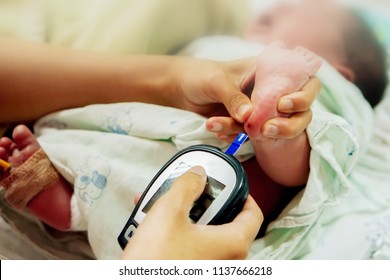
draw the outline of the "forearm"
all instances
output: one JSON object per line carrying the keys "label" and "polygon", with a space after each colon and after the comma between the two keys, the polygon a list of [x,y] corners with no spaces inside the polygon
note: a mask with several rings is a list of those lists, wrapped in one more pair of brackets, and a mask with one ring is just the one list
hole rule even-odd
{"label": "forearm", "polygon": [[306,133],[302,133],[296,138],[288,140],[266,140],[259,145],[257,145],[256,152],[256,156],[257,160],[267,175],[275,181],[283,185],[292,187],[306,184],[310,170],[310,166],[309,161],[311,148]]}
{"label": "forearm", "polygon": [[131,101],[138,102],[148,102],[163,105],[174,106],[176,101],[172,96],[172,81],[174,74],[170,75],[170,67],[174,65],[169,57],[106,55],[98,54],[53,47],[41,44],[34,44],[4,39],[0,39],[0,102],[1,106],[0,117],[0,123],[26,121],[35,120],[41,116],[54,111],[97,103],[106,103]]}

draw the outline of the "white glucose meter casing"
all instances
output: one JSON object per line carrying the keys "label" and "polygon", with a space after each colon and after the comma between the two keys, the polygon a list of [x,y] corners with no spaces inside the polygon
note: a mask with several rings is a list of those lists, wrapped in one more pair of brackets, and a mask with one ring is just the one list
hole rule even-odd
{"label": "white glucose meter casing", "polygon": [[119,243],[123,249],[135,231],[137,226],[141,223],[156,200],[168,191],[177,177],[178,177],[194,166],[202,166],[205,170],[208,177],[207,183],[204,192],[194,204],[190,212],[189,217],[194,223],[206,225],[207,224],[224,224],[232,221],[237,214],[241,211],[249,192],[249,188],[247,178],[243,168],[239,161],[233,156],[225,154],[219,149],[215,147],[206,145],[197,145],[185,149],[176,154],[159,172],[148,186],[141,197],[124,228],[118,238]]}

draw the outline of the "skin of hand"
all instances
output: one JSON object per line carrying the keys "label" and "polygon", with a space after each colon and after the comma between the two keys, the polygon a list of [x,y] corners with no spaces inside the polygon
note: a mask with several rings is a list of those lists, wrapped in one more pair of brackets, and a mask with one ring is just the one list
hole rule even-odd
{"label": "skin of hand", "polygon": [[[312,119],[312,114],[311,107],[320,90],[321,86],[320,81],[316,78],[311,78],[309,82],[305,85],[301,91],[290,94],[281,98],[278,104],[278,111],[281,113],[288,114],[290,117],[278,117],[270,120],[263,126],[262,131],[264,138],[268,138],[282,140],[289,140],[297,137],[305,131]],[[207,120],[206,127],[212,132],[216,133],[218,138],[225,141],[232,142],[238,133],[244,131],[243,124],[230,117],[212,117]],[[270,126],[275,128],[270,128]]]}
{"label": "skin of hand", "polygon": [[252,102],[245,92],[246,86],[254,80],[254,74],[256,70],[256,58],[251,58],[227,62],[221,62],[191,59],[187,58],[187,62],[178,64],[171,75],[177,75],[179,82],[172,83],[176,86],[171,92],[178,92],[177,96],[182,97],[182,99],[178,99],[179,103],[176,107],[191,111],[207,117],[218,116],[228,116],[238,123],[244,123],[249,117],[253,110]]}
{"label": "skin of hand", "polygon": [[230,223],[218,226],[193,224],[189,219],[189,213],[193,203],[202,193],[205,185],[207,176],[203,168],[198,166],[192,168],[176,180],[170,190],[156,202],[129,242],[123,254],[123,259],[150,260],[180,260],[243,259],[247,256],[250,247],[263,221],[263,214],[251,196],[248,198],[241,213]]}

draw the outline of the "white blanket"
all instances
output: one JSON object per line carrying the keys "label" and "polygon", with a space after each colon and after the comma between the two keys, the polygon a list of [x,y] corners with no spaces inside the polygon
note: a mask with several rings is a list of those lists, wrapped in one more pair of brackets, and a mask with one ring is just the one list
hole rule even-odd
{"label": "white blanket", "polygon": [[[135,194],[143,190],[154,175],[175,152],[187,146],[200,143],[211,144],[222,148],[227,145],[217,140],[204,127],[204,118],[192,113],[174,109],[137,103],[125,103],[121,104],[98,105],[56,113],[46,117],[37,123],[36,128],[40,143],[54,164],[67,180],[74,184],[75,193],[72,202],[73,216],[72,224],[74,229],[87,230],[93,250],[98,258],[111,259],[119,257],[121,251],[116,242],[116,238],[133,209],[133,199]],[[360,93],[354,86],[348,83],[329,65],[325,64],[318,75],[327,87],[323,91],[316,106],[314,119],[308,130],[312,151],[310,160],[311,172],[307,186],[288,206],[276,221],[271,224],[265,237],[255,242],[252,248],[251,258],[289,259],[298,257],[302,250],[307,248],[309,237],[319,225],[318,221],[325,210],[345,197],[351,184],[349,175],[358,157],[359,151],[368,147],[369,135],[363,127],[371,127],[372,112]],[[232,44],[237,44],[243,56],[252,54],[249,49],[254,47],[238,40],[233,38]],[[247,146],[242,152],[245,157],[253,155],[251,146]],[[193,50],[197,49],[202,52],[210,46],[206,41]],[[212,56],[214,52],[210,50],[207,55]],[[230,41],[229,37],[219,39]]]}

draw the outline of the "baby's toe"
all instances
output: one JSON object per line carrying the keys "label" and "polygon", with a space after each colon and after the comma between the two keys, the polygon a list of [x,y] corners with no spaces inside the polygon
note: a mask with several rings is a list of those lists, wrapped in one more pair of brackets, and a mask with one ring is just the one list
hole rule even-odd
{"label": "baby's toe", "polygon": [[286,44],[282,41],[275,41],[270,44],[269,45],[270,48],[279,49],[285,49],[287,48]]}
{"label": "baby's toe", "polygon": [[294,50],[296,52],[302,55],[302,56],[306,56],[304,57],[308,56],[310,51],[307,49],[301,46],[297,46]]}
{"label": "baby's toe", "polygon": [[14,129],[13,134],[13,138],[18,147],[19,150],[23,150],[28,147],[32,146],[37,150],[39,149],[39,145],[37,141],[35,136],[33,134],[27,127],[23,125],[19,125]]}
{"label": "baby's toe", "polygon": [[5,150],[8,154],[12,154],[13,150],[15,149],[17,145],[10,139],[6,137],[4,137],[0,139],[0,147]]}
{"label": "baby's toe", "polygon": [[298,46],[293,50],[303,56],[306,62],[309,69],[310,74],[313,75],[319,70],[322,64],[322,60],[321,59],[318,55],[311,51],[301,46]]}
{"label": "baby's toe", "polygon": [[311,68],[311,71],[314,75],[317,71],[318,72],[322,65],[322,60],[319,56],[314,53],[309,51],[309,52],[306,57],[307,57],[307,61]]}
{"label": "baby's toe", "polygon": [[305,60],[307,63],[311,63],[317,56],[315,53],[301,46],[299,46],[295,48],[294,51],[305,58]]}
{"label": "baby's toe", "polygon": [[6,149],[2,147],[0,147],[0,159],[2,159],[6,161],[8,160],[9,155]]}

